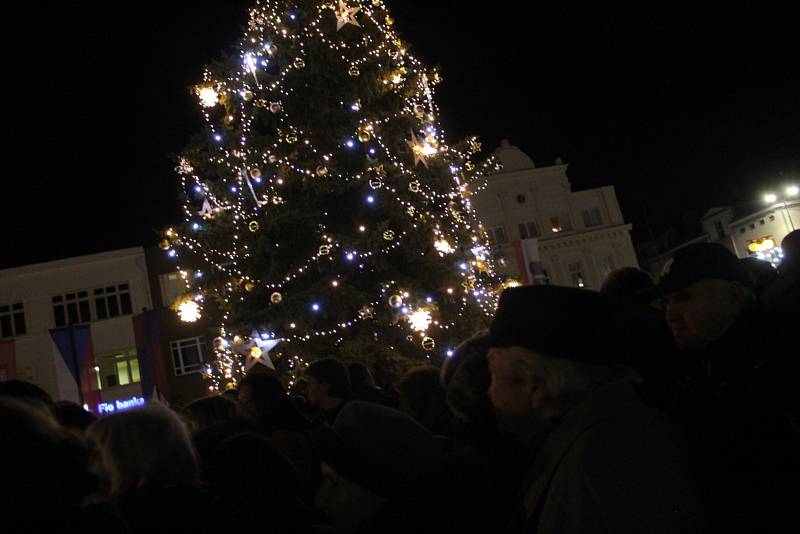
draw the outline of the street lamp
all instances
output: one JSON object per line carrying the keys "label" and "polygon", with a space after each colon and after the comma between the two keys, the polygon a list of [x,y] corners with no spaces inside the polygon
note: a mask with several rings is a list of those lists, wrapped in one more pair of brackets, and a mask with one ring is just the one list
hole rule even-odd
{"label": "street lamp", "polygon": [[[793,184],[786,187],[785,192],[785,197],[797,197],[800,192],[800,187]],[[781,201],[782,206],[788,217],[791,229],[795,230],[792,218],[786,202],[786,198],[782,198]],[[764,201],[769,204],[775,204],[778,200],[778,196],[773,193],[768,193],[764,195]]]}

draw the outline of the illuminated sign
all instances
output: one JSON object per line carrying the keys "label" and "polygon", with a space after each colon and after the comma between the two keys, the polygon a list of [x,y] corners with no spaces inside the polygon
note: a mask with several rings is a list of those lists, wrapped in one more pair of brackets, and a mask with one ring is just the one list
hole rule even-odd
{"label": "illuminated sign", "polygon": [[750,252],[764,252],[773,249],[776,245],[774,238],[771,236],[765,236],[760,238],[749,241],[747,247]]}
{"label": "illuminated sign", "polygon": [[143,397],[135,397],[135,396],[129,399],[117,400],[112,403],[101,403],[97,405],[97,410],[99,414],[106,414],[123,411],[142,406],[146,403]]}

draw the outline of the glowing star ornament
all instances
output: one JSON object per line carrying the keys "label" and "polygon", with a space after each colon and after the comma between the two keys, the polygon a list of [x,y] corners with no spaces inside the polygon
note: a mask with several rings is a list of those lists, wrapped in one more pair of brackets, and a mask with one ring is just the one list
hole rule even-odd
{"label": "glowing star ornament", "polygon": [[337,31],[341,30],[341,28],[348,24],[355,25],[353,26],[361,27],[354,15],[362,8],[359,6],[351,8],[346,5],[342,0],[338,0],[338,9],[336,14],[337,22]]}
{"label": "glowing star ornament", "polygon": [[408,315],[408,321],[412,330],[420,332],[426,332],[432,321],[431,314],[428,310],[416,310]]}
{"label": "glowing star ornament", "polygon": [[257,331],[253,331],[250,336],[250,340],[239,345],[235,350],[239,353],[245,355],[246,359],[244,367],[246,372],[256,365],[261,365],[274,370],[275,368],[268,353],[275,348],[280,343],[280,339],[269,338],[264,335],[259,334]]}
{"label": "glowing star ornament", "polygon": [[212,219],[214,212],[212,208],[208,199],[206,198],[203,203],[201,210],[197,213],[205,219]]}
{"label": "glowing star ornament", "polygon": [[422,342],[422,346],[424,350],[429,351],[433,350],[435,347],[435,342],[433,338],[429,337],[425,337]]}
{"label": "glowing star ornament", "polygon": [[201,87],[196,90],[196,91],[200,100],[201,106],[207,108],[215,106],[219,101],[219,95],[216,90],[209,86]]}
{"label": "glowing star ornament", "polygon": [[449,254],[455,252],[455,250],[446,239],[439,239],[434,244],[435,249],[442,255]]}
{"label": "glowing star ornament", "polygon": [[195,297],[184,297],[176,302],[172,307],[177,311],[179,318],[182,322],[193,323],[200,319],[201,315],[201,308]]}
{"label": "glowing star ornament", "polygon": [[415,180],[409,183],[409,189],[411,192],[418,193],[420,190],[420,182],[416,180]]}
{"label": "glowing star ornament", "polygon": [[371,307],[367,306],[363,306],[358,312],[361,319],[365,319],[374,318],[374,309]]}
{"label": "glowing star ornament", "polygon": [[385,240],[390,241],[394,239],[395,237],[395,232],[391,230],[386,230],[383,234],[384,241]]}

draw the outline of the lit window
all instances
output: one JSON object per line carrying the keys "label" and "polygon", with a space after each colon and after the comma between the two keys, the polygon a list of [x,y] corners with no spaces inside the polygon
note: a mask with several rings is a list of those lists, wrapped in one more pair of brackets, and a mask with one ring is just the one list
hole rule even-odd
{"label": "lit window", "polygon": [[138,357],[136,349],[129,349],[124,351],[103,355],[98,359],[97,376],[98,385],[100,389],[137,383],[141,381]]}
{"label": "lit window", "polygon": [[578,262],[569,264],[570,275],[575,286],[581,288],[586,287],[585,278],[582,272],[582,267],[580,261]]}

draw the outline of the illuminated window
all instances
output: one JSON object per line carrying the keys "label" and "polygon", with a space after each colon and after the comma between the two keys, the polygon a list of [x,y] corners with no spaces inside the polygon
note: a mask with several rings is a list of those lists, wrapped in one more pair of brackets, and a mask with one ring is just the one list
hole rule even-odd
{"label": "illuminated window", "polygon": [[101,356],[98,363],[99,384],[101,389],[110,387],[121,386],[137,383],[141,381],[138,357],[136,349],[129,349],[129,350],[117,352]]}
{"label": "illuminated window", "polygon": [[569,270],[572,281],[575,286],[581,288],[585,287],[585,278],[582,272],[582,266],[580,261],[568,265]]}

